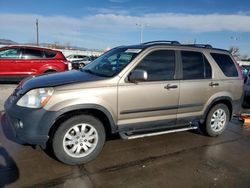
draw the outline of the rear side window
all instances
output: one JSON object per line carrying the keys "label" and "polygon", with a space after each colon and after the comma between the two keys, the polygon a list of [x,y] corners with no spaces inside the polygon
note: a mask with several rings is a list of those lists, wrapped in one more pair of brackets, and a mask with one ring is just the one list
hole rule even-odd
{"label": "rear side window", "polygon": [[198,52],[186,51],[182,51],[181,54],[182,58],[183,74],[183,78],[184,80],[191,79],[208,79],[212,77],[212,72],[211,67],[208,61],[204,55],[202,53]]}
{"label": "rear side window", "polygon": [[157,81],[172,80],[174,79],[175,71],[175,51],[171,50],[158,50],[160,51],[155,51],[146,56],[137,66],[136,69],[139,69],[147,71],[148,75],[148,77],[147,81]]}
{"label": "rear side window", "polygon": [[48,51],[44,51],[45,57],[48,58],[54,58],[55,57],[57,53],[56,52]]}
{"label": "rear side window", "polygon": [[223,72],[227,77],[238,77],[238,72],[233,61],[230,56],[225,54],[211,53],[211,55],[218,65]]}
{"label": "rear side window", "polygon": [[22,58],[27,59],[40,59],[44,57],[44,52],[42,50],[32,49],[23,49]]}

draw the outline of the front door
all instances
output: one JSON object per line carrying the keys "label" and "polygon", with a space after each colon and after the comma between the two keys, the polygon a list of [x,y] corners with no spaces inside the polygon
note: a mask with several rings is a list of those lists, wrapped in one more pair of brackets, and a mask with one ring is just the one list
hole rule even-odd
{"label": "front door", "polygon": [[18,68],[17,63],[20,58],[20,49],[18,48],[7,48],[0,51],[0,75],[7,76],[16,76],[19,70],[19,66]]}
{"label": "front door", "polygon": [[163,49],[150,52],[139,62],[133,70],[145,70],[148,75],[148,79],[145,81],[136,83],[132,83],[128,81],[121,80],[118,87],[118,125],[120,129],[132,128],[137,129],[150,127],[153,128],[158,126],[162,126],[173,125],[176,123],[176,115],[178,106],[179,92],[179,81],[175,79],[176,73],[175,69],[176,65],[175,55],[175,51],[171,50],[161,50]]}

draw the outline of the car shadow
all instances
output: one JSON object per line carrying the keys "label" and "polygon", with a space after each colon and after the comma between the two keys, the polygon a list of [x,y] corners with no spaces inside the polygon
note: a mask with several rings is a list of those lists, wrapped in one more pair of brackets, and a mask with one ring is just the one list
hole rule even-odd
{"label": "car shadow", "polygon": [[0,145],[0,180],[0,187],[3,187],[14,182],[19,179],[19,170],[14,160],[13,159],[6,150],[5,148],[4,148]]}
{"label": "car shadow", "polygon": [[17,85],[20,81],[10,81],[6,80],[8,81],[0,81],[0,84],[7,84],[5,85],[9,84],[13,85]]}

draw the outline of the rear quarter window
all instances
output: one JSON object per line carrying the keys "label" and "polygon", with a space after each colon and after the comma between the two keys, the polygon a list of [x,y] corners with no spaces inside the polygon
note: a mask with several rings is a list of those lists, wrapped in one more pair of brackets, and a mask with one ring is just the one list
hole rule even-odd
{"label": "rear quarter window", "polygon": [[52,51],[44,51],[45,57],[48,58],[54,58],[55,57],[57,53]]}
{"label": "rear quarter window", "polygon": [[218,65],[222,71],[225,75],[225,76],[230,77],[238,77],[238,72],[236,67],[235,66],[234,62],[230,56],[226,54],[212,53],[211,54],[211,55]]}

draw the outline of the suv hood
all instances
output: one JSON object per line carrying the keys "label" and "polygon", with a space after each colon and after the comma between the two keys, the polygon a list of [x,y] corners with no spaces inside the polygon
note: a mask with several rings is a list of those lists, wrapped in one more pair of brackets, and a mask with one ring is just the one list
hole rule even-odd
{"label": "suv hood", "polygon": [[39,76],[29,77],[20,82],[20,83],[17,89],[21,95],[32,89],[38,88],[49,87],[59,86],[62,85],[76,83],[82,82],[95,81],[104,79],[104,77],[100,77],[83,71],[72,70],[74,71],[69,71],[65,72],[55,73],[44,75]]}

